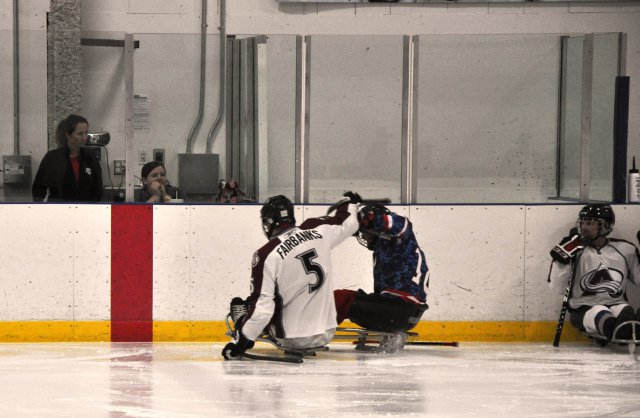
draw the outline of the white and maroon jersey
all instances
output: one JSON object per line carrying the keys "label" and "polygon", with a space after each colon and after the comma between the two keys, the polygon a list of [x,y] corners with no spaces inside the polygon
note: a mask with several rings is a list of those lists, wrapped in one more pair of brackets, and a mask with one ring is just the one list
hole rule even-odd
{"label": "white and maroon jersey", "polygon": [[[597,249],[589,245],[571,262],[577,262],[575,278],[571,291],[570,307],[604,305],[609,306],[621,303],[627,303],[626,289],[629,281],[640,286],[640,254],[635,246],[627,241],[610,238],[602,248]],[[568,283],[571,272],[571,264],[565,265],[553,260],[549,276],[550,286],[560,293],[564,292]]]}
{"label": "white and maroon jersey", "polygon": [[358,230],[357,205],[345,203],[339,206],[333,216],[308,219],[299,226],[285,230],[254,253],[252,263],[251,294],[247,300],[248,306],[248,313],[242,327],[242,332],[247,339],[254,340],[263,333],[265,327],[269,324],[271,334],[278,338],[291,338],[306,337],[321,334],[337,326],[332,271],[331,250]]}

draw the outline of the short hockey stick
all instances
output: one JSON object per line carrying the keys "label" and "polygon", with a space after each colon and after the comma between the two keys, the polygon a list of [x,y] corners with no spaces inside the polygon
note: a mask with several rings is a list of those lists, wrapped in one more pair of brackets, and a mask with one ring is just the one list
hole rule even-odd
{"label": "short hockey stick", "polygon": [[576,271],[578,258],[580,254],[578,253],[571,261],[571,271],[567,287],[564,294],[563,301],[555,335],[553,343],[554,348],[559,346],[559,344],[561,335],[565,318],[569,305],[569,300],[571,291],[575,278]]}
{"label": "short hockey stick", "polygon": [[288,357],[272,356],[258,355],[245,352],[246,353],[242,353],[241,357],[253,360],[266,361],[278,362],[289,363],[293,363],[298,364],[303,363],[303,357]]}

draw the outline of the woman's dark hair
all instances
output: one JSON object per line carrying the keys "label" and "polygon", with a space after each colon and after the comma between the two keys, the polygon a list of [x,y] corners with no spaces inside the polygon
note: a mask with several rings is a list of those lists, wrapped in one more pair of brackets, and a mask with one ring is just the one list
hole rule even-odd
{"label": "woman's dark hair", "polygon": [[151,171],[160,166],[166,169],[164,165],[161,163],[156,161],[152,161],[147,163],[142,167],[141,172],[141,179],[144,179],[143,180],[148,176]]}
{"label": "woman's dark hair", "polygon": [[62,147],[67,145],[67,134],[72,134],[75,130],[78,124],[82,123],[89,124],[86,118],[75,114],[71,114],[66,118],[58,123],[55,133],[55,141],[58,146]]}

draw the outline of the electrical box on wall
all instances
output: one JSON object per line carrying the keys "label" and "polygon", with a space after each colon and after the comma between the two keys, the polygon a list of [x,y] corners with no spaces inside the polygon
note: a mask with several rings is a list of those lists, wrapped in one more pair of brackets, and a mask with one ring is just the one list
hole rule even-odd
{"label": "electrical box on wall", "polygon": [[126,167],[125,160],[115,160],[113,161],[114,167],[114,175],[124,175],[126,171]]}
{"label": "electrical box on wall", "polygon": [[185,191],[191,197],[197,197],[194,195],[203,195],[202,198],[210,197],[218,193],[219,169],[219,154],[178,154],[178,167],[179,187]]}
{"label": "electrical box on wall", "polygon": [[4,184],[31,185],[31,155],[12,155],[10,156],[3,156],[3,162]]}

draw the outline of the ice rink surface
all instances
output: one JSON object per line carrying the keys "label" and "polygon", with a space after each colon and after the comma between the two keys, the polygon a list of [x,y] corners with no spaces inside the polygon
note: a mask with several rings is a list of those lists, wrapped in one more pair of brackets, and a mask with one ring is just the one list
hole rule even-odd
{"label": "ice rink surface", "polygon": [[[0,415],[8,417],[191,417],[398,416],[463,417],[640,417],[640,361],[625,350],[570,343],[554,349],[550,344],[463,343],[458,347],[409,347],[397,354],[358,353],[347,343],[332,344],[331,350],[306,359],[302,365],[245,360],[224,362],[220,355],[223,343],[38,343],[34,344],[0,344]],[[275,348],[256,346],[255,353],[274,354]]]}

